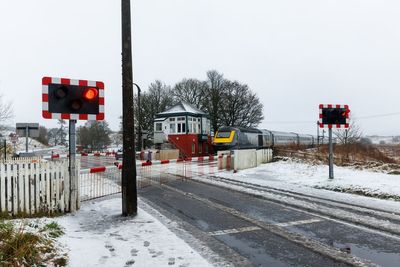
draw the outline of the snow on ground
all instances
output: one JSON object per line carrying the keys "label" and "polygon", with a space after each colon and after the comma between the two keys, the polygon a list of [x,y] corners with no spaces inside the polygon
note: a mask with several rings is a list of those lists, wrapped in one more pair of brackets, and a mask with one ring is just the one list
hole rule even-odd
{"label": "snow on ground", "polygon": [[[46,146],[34,139],[30,138],[28,138],[28,146],[29,152],[45,149],[48,147]],[[20,137],[17,142],[15,148],[18,154],[20,152],[25,152],[26,146],[26,138],[24,137]]]}
{"label": "snow on ground", "polygon": [[[240,171],[236,173],[230,172],[219,172],[214,175],[240,181],[293,191],[306,194],[346,201],[350,203],[385,209],[398,212],[400,209],[400,201],[393,201],[393,199],[400,200],[400,176],[367,171],[356,170],[344,167],[339,167],[335,166],[334,170],[335,176],[333,180],[328,179],[328,166],[318,165],[313,165],[290,160],[264,164],[255,168]],[[363,194],[369,197],[343,193],[343,192]],[[390,199],[389,200],[377,199],[381,197]],[[334,191],[343,191],[341,192],[332,192]]]}
{"label": "snow on ground", "polygon": [[57,219],[58,223],[65,228],[65,235],[59,240],[69,248],[70,266],[191,266],[212,266],[187,244],[183,240],[179,238],[158,220],[142,209],[138,209],[138,215],[134,217],[121,217],[121,198],[119,197],[110,198],[83,203],[80,210],[74,214],[61,217]]}

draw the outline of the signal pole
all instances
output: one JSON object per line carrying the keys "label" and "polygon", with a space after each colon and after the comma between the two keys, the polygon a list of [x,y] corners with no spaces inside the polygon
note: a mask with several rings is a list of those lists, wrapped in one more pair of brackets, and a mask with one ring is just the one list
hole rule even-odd
{"label": "signal pole", "polygon": [[334,179],[333,160],[333,149],[332,132],[332,128],[329,128],[329,179]]}
{"label": "signal pole", "polygon": [[133,92],[132,48],[131,33],[131,13],[130,0],[121,0],[122,33],[122,82],[123,114],[123,155],[122,178],[122,214],[125,216],[133,215],[137,214],[137,199],[136,176],[136,156],[135,149],[134,126],[134,115]]}
{"label": "signal pole", "polygon": [[320,124],[318,120],[317,123],[317,150],[319,150],[320,138],[319,132]]}
{"label": "signal pole", "polygon": [[76,166],[76,120],[69,120],[69,163],[70,185],[70,191],[71,195],[70,204],[70,209],[73,213],[74,212],[78,209],[79,209],[79,201],[75,201],[77,200],[78,188],[78,176]]}

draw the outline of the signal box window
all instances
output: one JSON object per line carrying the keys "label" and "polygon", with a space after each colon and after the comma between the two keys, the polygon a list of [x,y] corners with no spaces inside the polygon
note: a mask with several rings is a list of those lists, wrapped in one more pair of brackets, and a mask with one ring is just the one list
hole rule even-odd
{"label": "signal box window", "polygon": [[155,128],[156,132],[161,132],[162,130],[162,123],[156,123],[156,130]]}
{"label": "signal box window", "polygon": [[176,124],[170,124],[170,133],[176,133]]}
{"label": "signal box window", "polygon": [[186,124],[183,122],[179,123],[177,123],[177,133],[186,133]]}

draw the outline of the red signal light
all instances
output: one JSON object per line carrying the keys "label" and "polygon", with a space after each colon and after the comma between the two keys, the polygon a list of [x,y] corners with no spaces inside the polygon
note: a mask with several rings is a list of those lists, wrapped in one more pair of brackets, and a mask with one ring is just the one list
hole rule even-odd
{"label": "red signal light", "polygon": [[348,117],[348,116],[350,112],[350,110],[349,109],[345,109],[347,110],[343,112],[342,115],[344,117]]}
{"label": "red signal light", "polygon": [[98,95],[98,90],[95,88],[86,88],[83,93],[83,98],[88,101],[91,101],[95,100]]}

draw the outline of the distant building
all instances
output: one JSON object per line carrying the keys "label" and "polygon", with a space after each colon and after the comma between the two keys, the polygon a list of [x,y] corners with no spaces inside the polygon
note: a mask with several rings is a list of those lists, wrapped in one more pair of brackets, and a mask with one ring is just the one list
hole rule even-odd
{"label": "distant building", "polygon": [[156,115],[154,123],[154,143],[161,148],[161,144],[168,143],[172,144],[178,149],[179,149],[182,155],[188,157],[209,155],[212,151],[210,128],[210,122],[209,115],[187,103],[182,101],[169,109]]}

